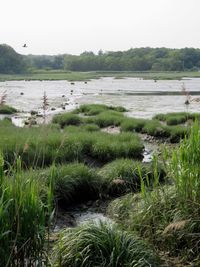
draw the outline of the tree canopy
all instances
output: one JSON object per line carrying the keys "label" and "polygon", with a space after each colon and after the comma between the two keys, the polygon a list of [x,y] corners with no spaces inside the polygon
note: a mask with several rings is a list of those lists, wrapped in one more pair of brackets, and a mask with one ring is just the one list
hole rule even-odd
{"label": "tree canopy", "polygon": [[16,74],[21,73],[26,71],[26,65],[23,56],[15,52],[15,50],[11,47],[7,45],[3,44],[4,45],[0,45],[0,73]]}
{"label": "tree canopy", "polygon": [[152,48],[148,47],[140,48],[132,48],[126,51],[121,51],[111,52],[113,51],[104,52],[100,50],[97,55],[90,51],[87,51],[79,55],[73,55],[67,54],[51,56],[47,55],[33,55],[23,56],[18,54],[10,47],[6,45],[0,45],[0,73],[19,73],[27,71],[30,69],[54,69],[72,71],[173,71],[196,70],[200,70],[200,49],[188,48],[179,49],[159,48]]}

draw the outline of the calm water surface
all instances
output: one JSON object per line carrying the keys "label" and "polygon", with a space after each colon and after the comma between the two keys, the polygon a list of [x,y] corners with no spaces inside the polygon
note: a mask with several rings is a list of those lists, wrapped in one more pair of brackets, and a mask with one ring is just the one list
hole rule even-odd
{"label": "calm water surface", "polygon": [[[185,95],[159,95],[160,93],[167,92],[171,94],[174,92],[181,92],[183,81],[188,91],[196,92],[197,96],[192,97],[196,97],[200,96],[200,79],[196,78],[179,81],[177,80],[164,80],[160,81],[146,80],[134,78],[119,79],[109,78],[102,78],[97,80],[92,80],[86,83],[84,82],[76,82],[73,84],[67,81],[14,81],[0,82],[0,94],[6,90],[7,94],[7,104],[8,104],[16,108],[22,112],[29,112],[32,110],[37,110],[42,111],[42,98],[45,90],[49,103],[49,107],[48,114],[53,114],[62,111],[62,106],[65,106],[66,110],[71,110],[80,104],[89,103],[101,103],[111,105],[120,105],[126,107],[129,111],[127,115],[130,116],[149,118],[158,113],[162,113],[182,111],[197,112],[200,110],[200,104],[193,102],[188,106],[184,105],[185,99]],[[56,108],[56,111],[51,111],[51,108]],[[143,93],[143,95],[138,95],[138,93]]]}

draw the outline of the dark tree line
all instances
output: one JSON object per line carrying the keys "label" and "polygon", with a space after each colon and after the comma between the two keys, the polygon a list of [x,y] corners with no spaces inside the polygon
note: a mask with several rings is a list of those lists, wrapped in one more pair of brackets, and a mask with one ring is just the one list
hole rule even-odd
{"label": "dark tree line", "polygon": [[26,71],[27,67],[23,56],[15,52],[15,50],[9,46],[5,45],[0,45],[0,73],[10,74],[14,74],[23,73]]}
{"label": "dark tree line", "polygon": [[92,52],[85,52],[77,56],[68,54],[53,56],[44,55],[38,56],[33,55],[23,56],[18,54],[10,47],[6,45],[0,45],[0,73],[19,73],[27,71],[31,69],[50,69],[74,71],[173,71],[196,70],[200,70],[200,49],[188,48],[180,49],[158,48],[140,48],[130,49],[126,51],[108,52],[99,51],[97,55]]}

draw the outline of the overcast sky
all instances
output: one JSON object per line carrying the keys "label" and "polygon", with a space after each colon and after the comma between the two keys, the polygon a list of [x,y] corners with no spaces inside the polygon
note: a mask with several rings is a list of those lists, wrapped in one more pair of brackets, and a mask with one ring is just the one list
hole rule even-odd
{"label": "overcast sky", "polygon": [[[105,52],[106,51],[128,50],[129,48],[142,47],[165,47],[174,48],[191,47],[200,48],[200,0],[0,0],[0,44],[5,43],[13,47],[18,53],[27,54],[61,54],[66,53],[75,54],[79,54],[85,51],[92,51],[96,53],[101,49]],[[28,47],[26,48],[21,47],[25,42]]]}

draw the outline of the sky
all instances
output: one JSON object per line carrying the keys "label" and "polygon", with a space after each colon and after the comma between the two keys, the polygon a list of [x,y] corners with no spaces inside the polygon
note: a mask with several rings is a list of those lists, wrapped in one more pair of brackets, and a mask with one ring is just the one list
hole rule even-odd
{"label": "sky", "polygon": [[[63,54],[73,54],[77,55],[85,51],[92,51],[96,54],[100,49],[104,52],[109,51],[124,51],[131,48],[142,47],[159,47],[178,48],[189,47],[200,48],[200,0],[0,0],[0,44],[7,44],[11,46],[20,54],[52,55]],[[21,47],[26,43],[26,48]]]}

